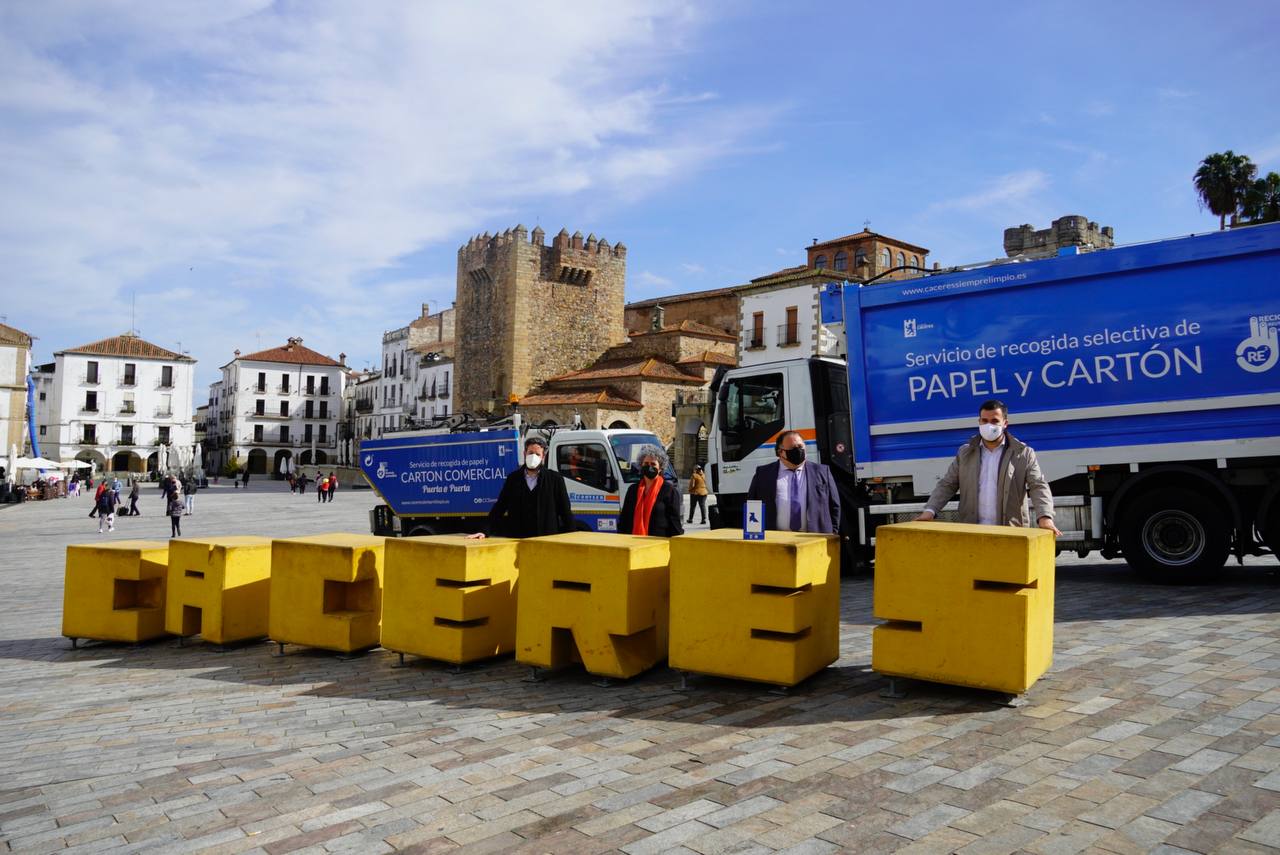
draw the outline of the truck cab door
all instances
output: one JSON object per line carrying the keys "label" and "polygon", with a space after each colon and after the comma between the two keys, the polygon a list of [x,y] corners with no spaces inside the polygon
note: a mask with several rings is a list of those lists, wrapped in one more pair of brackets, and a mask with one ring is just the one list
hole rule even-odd
{"label": "truck cab door", "polygon": [[723,495],[745,495],[757,468],[776,459],[773,442],[776,435],[787,427],[787,367],[781,365],[762,366],[759,371],[740,371],[726,377],[719,388],[714,427],[716,432],[719,471],[714,473],[717,498]]}
{"label": "truck cab door", "polygon": [[602,441],[592,439],[556,443],[552,452],[556,469],[565,479],[573,513],[581,530],[615,532],[620,508],[619,478],[612,452]]}

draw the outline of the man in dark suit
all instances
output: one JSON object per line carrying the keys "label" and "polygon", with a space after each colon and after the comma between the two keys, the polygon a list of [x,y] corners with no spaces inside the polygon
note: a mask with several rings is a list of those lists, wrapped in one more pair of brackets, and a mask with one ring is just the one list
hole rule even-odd
{"label": "man in dark suit", "polygon": [[[489,526],[494,535],[519,538],[534,537],[573,531],[575,526],[565,480],[560,474],[547,466],[547,443],[539,437],[529,435],[524,443],[525,456],[524,465],[512,472],[506,479],[497,500],[489,512]],[[471,538],[483,538],[486,534],[479,532],[467,536]]]}
{"label": "man in dark suit", "polygon": [[828,467],[816,461],[806,460],[805,443],[799,432],[791,430],[781,433],[774,444],[778,462],[762,465],[755,472],[747,496],[748,500],[763,500],[765,510],[765,528],[775,530],[838,534],[840,529],[840,499],[834,479]]}

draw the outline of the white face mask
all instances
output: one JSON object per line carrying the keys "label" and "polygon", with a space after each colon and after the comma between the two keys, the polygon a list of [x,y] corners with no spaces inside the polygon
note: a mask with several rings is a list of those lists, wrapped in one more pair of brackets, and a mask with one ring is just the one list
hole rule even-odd
{"label": "white face mask", "polygon": [[536,469],[541,465],[542,457],[535,453],[530,453],[526,455],[525,462],[525,467],[531,470]]}
{"label": "white face mask", "polygon": [[1001,436],[1004,429],[1002,425],[987,423],[981,423],[979,426],[980,435],[985,440],[991,442],[997,441]]}

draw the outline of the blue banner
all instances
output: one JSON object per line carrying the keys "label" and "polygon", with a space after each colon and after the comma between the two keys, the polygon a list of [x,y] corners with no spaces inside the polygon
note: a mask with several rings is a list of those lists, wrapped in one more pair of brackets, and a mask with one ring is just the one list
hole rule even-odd
{"label": "blue banner", "polygon": [[516,430],[386,438],[361,442],[359,464],[368,482],[397,515],[425,515],[450,516],[486,514],[495,502],[507,475],[520,466],[520,440]]}
{"label": "blue banner", "polygon": [[[1280,297],[1276,277],[1280,231],[1231,241],[1211,236],[912,280],[851,291],[860,314],[866,382],[865,403],[871,425],[975,417],[981,401],[998,397],[1017,413],[1280,392]],[[1192,262],[1171,264],[1161,253],[1186,254],[1194,249],[1201,257]]]}

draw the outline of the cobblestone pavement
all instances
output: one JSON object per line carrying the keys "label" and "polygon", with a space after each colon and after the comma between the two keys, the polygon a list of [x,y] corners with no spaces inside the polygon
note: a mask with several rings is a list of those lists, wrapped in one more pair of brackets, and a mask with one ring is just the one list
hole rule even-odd
{"label": "cobblestone pavement", "polygon": [[[417,852],[795,852],[1263,852],[1280,848],[1280,585],[1274,557],[1251,561],[1216,587],[1175,589],[1142,584],[1118,563],[1062,558],[1059,569],[1055,664],[1019,710],[997,707],[982,693],[914,683],[902,701],[879,697],[885,681],[870,672],[870,582],[845,580],[841,660],[785,697],[739,682],[701,679],[685,694],[665,667],[614,688],[599,688],[579,671],[531,683],[509,658],[456,674],[423,660],[399,670],[382,650],[351,662],[303,650],[278,659],[261,643],[220,652],[206,645],[100,646],[73,652],[59,635],[64,548],[99,537],[84,498],[0,510],[0,839],[10,851]],[[200,493],[186,533],[299,534],[333,530],[366,531],[371,494],[345,491],[327,506],[264,483],[247,493],[217,487]],[[147,495],[142,518],[118,521],[115,538],[167,535],[158,497]]]}

